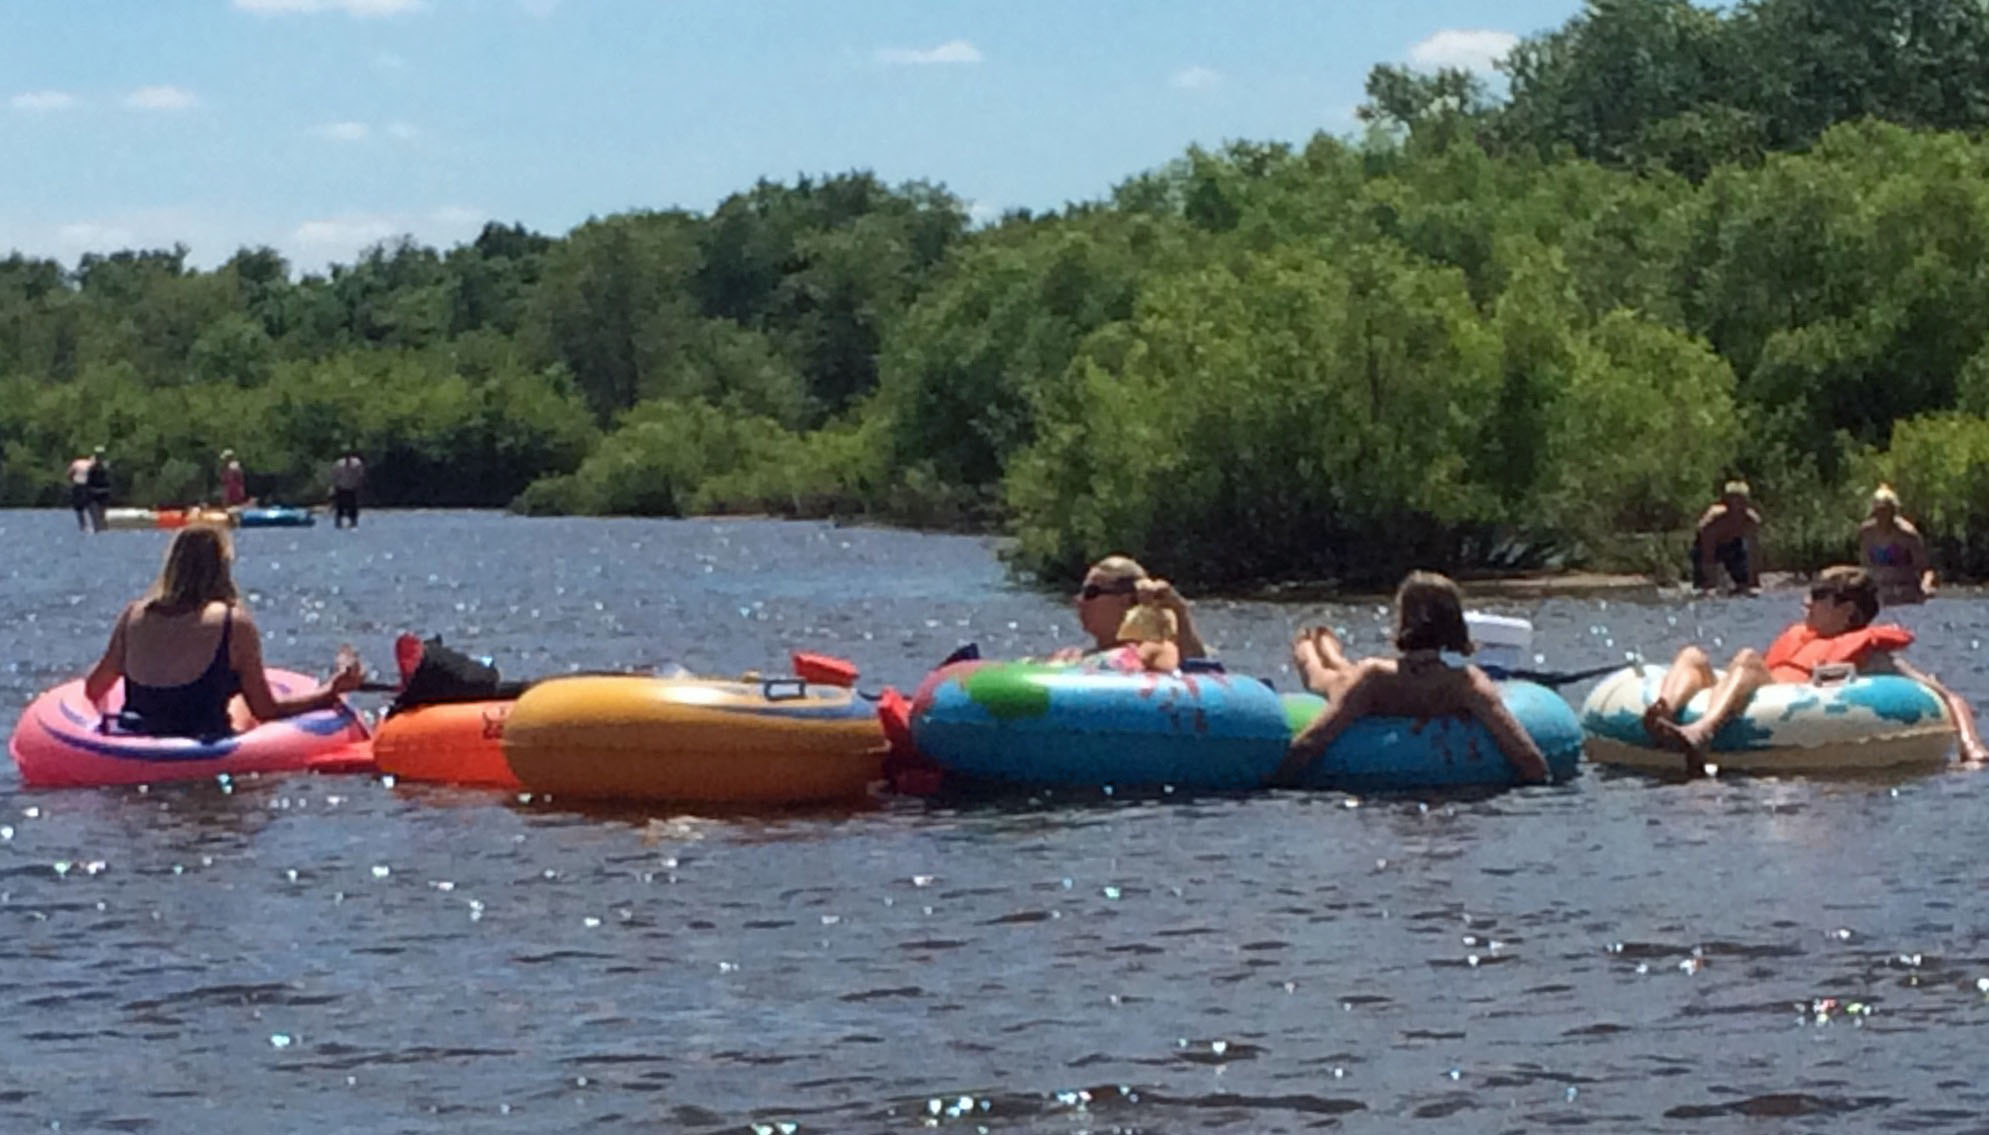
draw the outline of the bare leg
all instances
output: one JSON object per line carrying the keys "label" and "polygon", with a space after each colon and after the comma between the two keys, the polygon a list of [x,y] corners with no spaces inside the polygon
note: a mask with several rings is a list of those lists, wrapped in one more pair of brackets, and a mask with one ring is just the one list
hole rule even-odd
{"label": "bare leg", "polygon": [[1347,659],[1337,638],[1329,628],[1319,626],[1300,632],[1293,644],[1293,660],[1307,689],[1330,699],[1336,699],[1342,695],[1356,672],[1356,667]]}
{"label": "bare leg", "polygon": [[1668,717],[1654,721],[1647,715],[1646,726],[1661,743],[1685,753],[1687,773],[1695,775],[1702,773],[1711,740],[1721,727],[1745,706],[1755,691],[1773,680],[1759,654],[1751,649],[1744,649],[1735,656],[1726,673],[1712,688],[1706,713],[1691,724],[1681,726]]}
{"label": "bare leg", "polygon": [[[1690,751],[1679,739],[1676,716],[1700,691],[1710,689],[1717,682],[1709,657],[1696,645],[1688,645],[1681,650],[1662,680],[1657,698],[1647,707],[1643,715],[1643,727],[1654,743],[1661,747]],[[1696,773],[1702,769],[1688,761],[1688,771]]]}

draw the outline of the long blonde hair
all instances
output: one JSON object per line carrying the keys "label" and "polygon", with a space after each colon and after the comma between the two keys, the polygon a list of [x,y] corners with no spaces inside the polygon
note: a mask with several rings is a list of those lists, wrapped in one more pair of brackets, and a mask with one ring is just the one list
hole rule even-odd
{"label": "long blonde hair", "polygon": [[1175,613],[1156,604],[1136,603],[1129,609],[1118,630],[1118,637],[1121,642],[1163,643],[1176,641],[1178,633],[1178,622]]}
{"label": "long blonde hair", "polygon": [[239,597],[230,570],[232,555],[226,534],[219,529],[205,526],[193,526],[181,530],[168,548],[160,574],[144,601],[146,610],[166,614],[203,610],[208,603],[218,601],[232,603]]}

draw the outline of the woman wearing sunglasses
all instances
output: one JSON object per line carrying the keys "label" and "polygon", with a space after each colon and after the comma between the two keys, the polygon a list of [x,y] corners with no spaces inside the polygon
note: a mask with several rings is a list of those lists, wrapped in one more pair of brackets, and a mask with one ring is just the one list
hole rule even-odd
{"label": "woman wearing sunglasses", "polygon": [[[1764,656],[1746,647],[1738,652],[1723,675],[1716,675],[1705,652],[1695,645],[1683,648],[1664,677],[1657,697],[1644,712],[1643,727],[1656,744],[1685,754],[1687,773],[1703,773],[1711,741],[1723,725],[1744,708],[1755,691],[1768,683],[1809,683],[1820,667],[1849,665],[1857,673],[1895,673],[1918,681],[1934,690],[1947,705],[1958,731],[1962,759],[1978,765],[1988,758],[1970,708],[1962,698],[1896,655],[1915,638],[1911,632],[1897,625],[1871,623],[1880,608],[1878,586],[1863,568],[1836,565],[1822,571],[1806,597],[1804,619],[1783,630]],[[1698,720],[1683,725],[1677,721],[1678,712],[1702,690],[1710,690],[1706,711]]]}
{"label": "woman wearing sunglasses", "polygon": [[1182,659],[1208,657],[1208,652],[1194,626],[1188,605],[1167,580],[1151,578],[1142,565],[1128,557],[1114,555],[1097,561],[1087,572],[1074,600],[1081,629],[1094,640],[1090,647],[1064,647],[1053,654],[1049,661],[1061,663],[1078,662],[1089,656],[1109,652],[1125,644],[1121,630],[1136,604],[1151,604],[1172,613],[1174,620],[1174,642]]}

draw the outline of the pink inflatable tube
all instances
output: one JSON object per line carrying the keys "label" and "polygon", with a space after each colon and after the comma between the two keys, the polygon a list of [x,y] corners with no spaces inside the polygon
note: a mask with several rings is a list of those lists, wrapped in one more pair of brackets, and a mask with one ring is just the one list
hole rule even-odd
{"label": "pink inflatable tube", "polygon": [[[370,736],[365,724],[347,704],[259,725],[237,697],[231,707],[238,733],[211,739],[141,736],[106,729],[106,712],[114,713],[122,703],[122,683],[113,688],[101,710],[85,699],[81,679],[45,691],[27,706],[8,745],[26,787],[77,787],[151,783],[263,772],[367,772],[373,769]],[[301,674],[273,669],[266,671],[271,690],[279,695],[316,688],[316,680]]]}

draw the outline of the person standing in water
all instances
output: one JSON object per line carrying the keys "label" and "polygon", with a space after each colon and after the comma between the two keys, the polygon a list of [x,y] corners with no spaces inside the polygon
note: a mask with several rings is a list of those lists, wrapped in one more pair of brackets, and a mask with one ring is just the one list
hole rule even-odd
{"label": "person standing in water", "polygon": [[246,486],[245,472],[233,449],[225,449],[221,452],[219,477],[221,488],[222,504],[224,508],[245,507],[249,502]]}
{"label": "person standing in water", "polygon": [[90,521],[94,531],[101,532],[107,529],[106,515],[111,495],[110,469],[105,458],[105,446],[96,446],[85,473]]}
{"label": "person standing in water", "polygon": [[334,527],[357,527],[359,516],[359,493],[365,477],[365,466],[355,447],[348,445],[331,467],[330,479],[333,491]]}
{"label": "person standing in water", "polygon": [[88,532],[95,530],[90,508],[89,474],[93,458],[89,456],[79,456],[70,462],[67,468],[67,475],[70,491],[70,500],[80,531]]}
{"label": "person standing in water", "polygon": [[1877,585],[1881,603],[1886,606],[1920,603],[1931,597],[1935,589],[1936,577],[1930,566],[1924,538],[1910,521],[1899,515],[1900,498],[1889,485],[1881,484],[1871,498],[1869,517],[1859,526],[1860,561]]}

